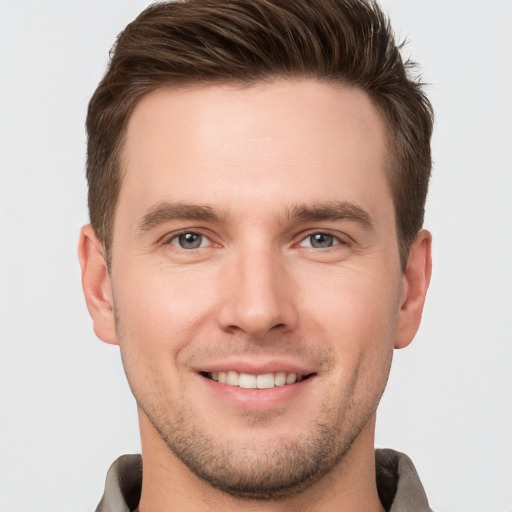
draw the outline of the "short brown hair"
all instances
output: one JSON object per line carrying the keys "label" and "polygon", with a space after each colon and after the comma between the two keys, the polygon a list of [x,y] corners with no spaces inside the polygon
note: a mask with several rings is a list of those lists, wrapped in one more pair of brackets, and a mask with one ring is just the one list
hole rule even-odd
{"label": "short brown hair", "polygon": [[389,180],[395,208],[401,264],[405,268],[409,248],[422,226],[431,167],[430,143],[433,121],[432,108],[418,80],[411,75],[413,63],[403,62],[388,20],[374,0],[187,0],[154,4],[141,13],[119,36],[111,54],[111,59],[107,72],[90,101],[86,123],[88,135],[87,158],[88,199],[91,224],[104,246],[109,260],[115,210],[122,178],[121,157],[127,124],[133,109],[143,96],[159,88],[184,86],[194,84],[237,83],[242,85],[277,78],[310,78],[360,88],[368,94],[381,113],[388,127],[390,162]]}

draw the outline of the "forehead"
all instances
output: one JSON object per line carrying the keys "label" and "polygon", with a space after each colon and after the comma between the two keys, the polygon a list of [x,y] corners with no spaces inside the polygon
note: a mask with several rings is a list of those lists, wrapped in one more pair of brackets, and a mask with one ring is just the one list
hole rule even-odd
{"label": "forehead", "polygon": [[144,97],[134,110],[128,125],[123,155],[124,171],[119,201],[129,204],[132,210],[145,210],[159,201],[168,201],[240,207],[258,206],[258,210],[273,209],[274,215],[279,205],[346,199],[369,206],[390,195],[385,175],[386,135],[384,122],[368,96],[362,90],[310,80],[282,80],[248,86],[222,85],[158,90]]}

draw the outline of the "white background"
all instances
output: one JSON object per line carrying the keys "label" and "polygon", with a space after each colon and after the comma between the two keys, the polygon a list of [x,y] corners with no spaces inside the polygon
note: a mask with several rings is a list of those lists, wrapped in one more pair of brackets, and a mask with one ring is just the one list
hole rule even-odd
{"label": "white background", "polygon": [[[124,378],[117,349],[95,339],[81,293],[76,248],[79,226],[87,220],[84,169],[86,104],[105,68],[110,47],[119,31],[148,3],[142,0],[0,1],[0,512],[92,511],[101,495],[105,473],[112,460],[122,453],[139,451],[135,406]],[[422,329],[411,347],[396,354],[392,376],[380,409],[377,444],[403,450],[413,458],[435,509],[442,511],[467,512],[512,511],[512,98],[512,0],[387,0],[382,3],[391,16],[396,32],[411,39],[406,52],[421,63],[437,116],[433,148],[435,163],[426,226],[434,233],[434,274]]]}

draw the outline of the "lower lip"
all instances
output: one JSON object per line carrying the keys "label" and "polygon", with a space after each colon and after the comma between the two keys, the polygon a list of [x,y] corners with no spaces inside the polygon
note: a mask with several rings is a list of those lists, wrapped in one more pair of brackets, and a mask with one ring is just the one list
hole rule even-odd
{"label": "lower lip", "polygon": [[235,407],[246,410],[270,410],[284,405],[293,400],[300,394],[304,392],[311,385],[315,378],[313,376],[296,383],[264,389],[247,389],[221,383],[203,376],[199,376],[209,388],[214,395],[229,403]]}

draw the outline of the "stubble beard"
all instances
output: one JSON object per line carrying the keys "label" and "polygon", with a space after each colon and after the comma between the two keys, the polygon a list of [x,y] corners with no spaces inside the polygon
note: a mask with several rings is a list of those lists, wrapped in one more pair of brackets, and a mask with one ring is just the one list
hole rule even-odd
{"label": "stubble beard", "polygon": [[[172,453],[199,478],[213,487],[238,499],[279,501],[294,496],[314,484],[340,464],[352,445],[375,412],[386,384],[390,364],[378,396],[368,397],[362,403],[354,400],[354,390],[359,385],[357,371],[336,404],[325,404],[318,413],[318,417],[301,436],[291,440],[288,436],[270,439],[265,443],[254,441],[248,436],[241,446],[236,446],[228,439],[223,442],[217,440],[208,432],[208,428],[200,425],[184,406],[177,412],[175,421],[170,419],[165,407],[154,402],[155,397],[145,393],[138,394],[127,370],[129,366],[123,356],[123,365],[131,388],[139,407]],[[264,413],[248,413],[248,424],[262,429],[273,419]],[[119,336],[121,333],[118,316],[115,309],[116,324]]]}
{"label": "stubble beard", "polygon": [[[273,439],[264,445],[249,439],[240,446],[235,446],[230,441],[220,442],[198,427],[182,410],[175,421],[171,422],[162,415],[149,413],[143,406],[143,411],[171,452],[183,462],[195,475],[215,488],[236,498],[250,500],[282,500],[298,494],[319,480],[339,464],[371,416],[348,427],[342,419],[343,414],[338,410],[324,408],[321,421],[317,421],[299,438],[291,440],[289,438]],[[348,404],[348,410],[352,409],[352,404]],[[264,422],[261,417],[255,421]]]}

